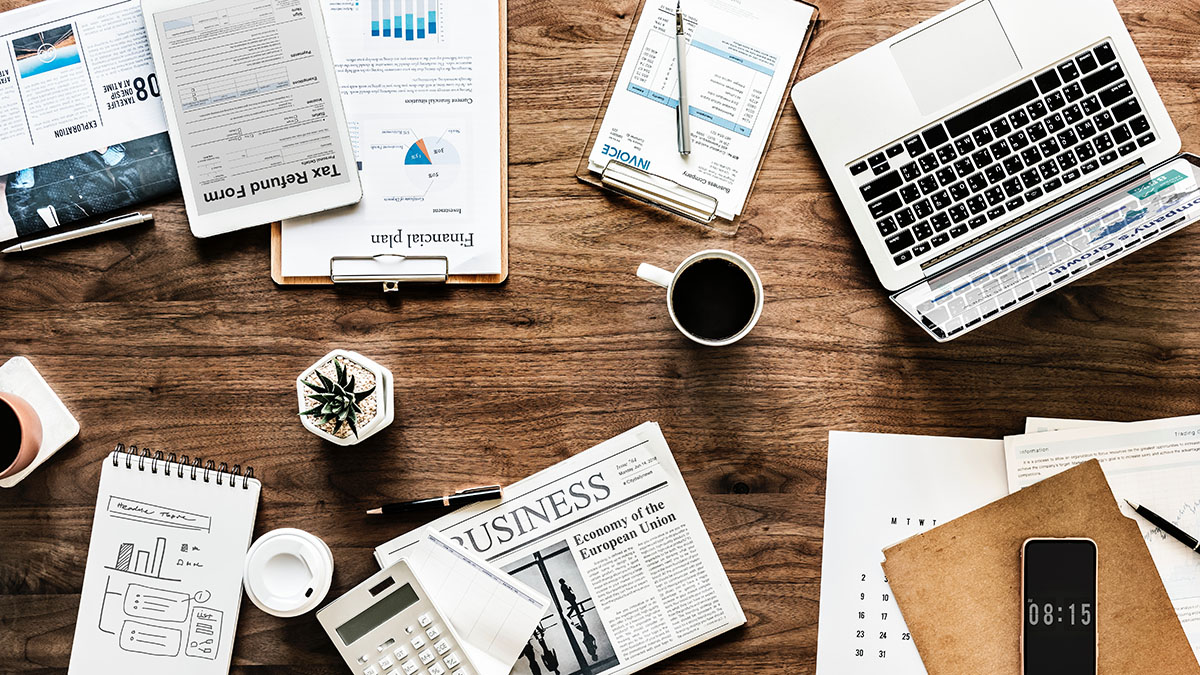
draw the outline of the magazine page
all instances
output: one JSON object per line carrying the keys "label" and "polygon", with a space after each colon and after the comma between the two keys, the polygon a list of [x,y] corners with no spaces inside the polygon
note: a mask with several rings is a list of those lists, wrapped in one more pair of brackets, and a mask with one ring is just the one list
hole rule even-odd
{"label": "magazine page", "polygon": [[[551,672],[632,673],[744,623],[745,618],[658,424],[646,423],[506,488],[504,501],[478,504],[462,509],[429,524],[455,543],[494,564],[553,600],[548,613],[540,622],[512,672],[521,675]],[[423,530],[413,531],[377,547],[376,560],[385,568],[420,544]]]}
{"label": "magazine page", "polygon": [[0,15],[0,144],[4,149],[0,163],[0,241],[119,211],[129,205],[178,190],[178,182],[167,136],[160,91],[138,0],[48,0]]}

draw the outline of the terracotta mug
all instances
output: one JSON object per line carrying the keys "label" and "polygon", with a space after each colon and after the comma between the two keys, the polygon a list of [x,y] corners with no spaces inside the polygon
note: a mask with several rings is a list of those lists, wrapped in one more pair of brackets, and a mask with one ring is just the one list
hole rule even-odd
{"label": "terracotta mug", "polygon": [[0,480],[19,473],[28,467],[35,459],[42,445],[43,431],[41,420],[31,405],[24,399],[14,394],[0,392]]}

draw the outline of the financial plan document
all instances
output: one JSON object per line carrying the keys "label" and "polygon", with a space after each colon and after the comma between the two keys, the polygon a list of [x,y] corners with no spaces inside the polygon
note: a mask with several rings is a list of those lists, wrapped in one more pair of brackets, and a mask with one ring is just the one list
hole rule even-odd
{"label": "financial plan document", "polygon": [[1070,420],[1049,420],[1045,427],[1060,430],[1006,437],[1005,448],[1009,488],[1013,492],[1093,458],[1099,460],[1123,513],[1138,523],[1160,576],[1193,649],[1200,659],[1200,556],[1134,512],[1124,499],[1142,504],[1190,534],[1200,533],[1200,415],[1125,423],[1085,422]]}
{"label": "financial plan document", "polygon": [[282,274],[286,277],[330,276],[330,257],[388,254],[447,257],[450,275],[497,274],[503,272],[502,233],[507,201],[502,182],[507,171],[507,154],[502,133],[501,52],[505,47],[499,4],[494,0],[469,3],[435,0],[322,0],[331,46],[364,191],[360,205],[282,223]]}
{"label": "financial plan document", "polygon": [[180,144],[198,215],[206,215],[346,183],[350,166],[337,129],[333,107],[339,105],[333,83],[328,81],[320,54],[312,46],[325,37],[316,34],[309,12],[320,11],[315,0],[214,0],[154,14],[154,22],[173,96]]}
{"label": "financial plan document", "polygon": [[646,0],[597,139],[589,154],[589,170],[600,174],[612,159],[718,198],[717,215],[729,221],[741,214],[812,17],[814,8],[794,0],[685,0],[686,65],[692,150],[686,157],[678,153],[676,122],[678,94],[675,1]]}

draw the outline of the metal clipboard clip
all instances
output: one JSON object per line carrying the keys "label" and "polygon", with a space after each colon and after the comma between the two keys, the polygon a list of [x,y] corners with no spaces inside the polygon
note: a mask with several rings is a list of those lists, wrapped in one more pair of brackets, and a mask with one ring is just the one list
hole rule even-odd
{"label": "metal clipboard clip", "polygon": [[677,215],[705,225],[711,224],[716,218],[718,203],[717,198],[682,185],[672,180],[632,166],[611,158],[600,175],[602,184],[608,188],[647,203],[652,204]]}
{"label": "metal clipboard clip", "polygon": [[342,256],[330,258],[330,278],[333,283],[382,283],[384,292],[398,292],[400,283],[446,283],[449,276],[449,265],[448,258],[444,256],[407,256],[396,254],[379,254],[372,256]]}

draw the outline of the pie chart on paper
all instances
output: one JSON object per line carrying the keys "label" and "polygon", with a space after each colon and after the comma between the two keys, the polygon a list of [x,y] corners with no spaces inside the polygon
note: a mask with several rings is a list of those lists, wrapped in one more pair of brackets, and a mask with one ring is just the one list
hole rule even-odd
{"label": "pie chart on paper", "polygon": [[409,180],[424,193],[441,190],[450,187],[456,179],[460,166],[460,157],[455,147],[444,138],[435,139],[421,138],[411,145],[405,153],[405,167]]}

